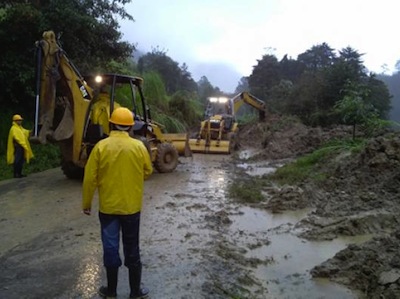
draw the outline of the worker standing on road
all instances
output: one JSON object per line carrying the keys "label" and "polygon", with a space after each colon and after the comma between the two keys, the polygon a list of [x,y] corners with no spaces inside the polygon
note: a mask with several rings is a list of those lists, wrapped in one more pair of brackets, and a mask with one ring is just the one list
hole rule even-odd
{"label": "worker standing on road", "polygon": [[30,131],[22,127],[22,123],[23,119],[20,114],[15,114],[12,118],[12,125],[10,129],[8,137],[7,150],[7,164],[13,164],[14,178],[21,178],[26,176],[22,172],[24,162],[30,163],[30,159],[34,157],[29,141],[29,137]]}
{"label": "worker standing on road", "polygon": [[114,110],[109,120],[111,124],[110,136],[98,142],[93,149],[86,164],[83,183],[83,196],[82,207],[85,214],[90,215],[92,198],[96,189],[98,189],[99,203],[99,216],[103,249],[103,260],[107,276],[107,286],[102,286],[99,290],[99,294],[103,297],[117,297],[118,270],[122,263],[119,253],[120,231],[122,231],[122,240],[124,256],[124,264],[129,270],[130,298],[145,298],[149,292],[148,288],[141,287],[141,279],[142,267],[139,249],[139,237],[140,215],[144,185],[144,180],[150,176],[153,170],[149,154],[146,148],[142,142],[129,136],[128,132],[134,124],[133,115],[129,109],[120,107]]}

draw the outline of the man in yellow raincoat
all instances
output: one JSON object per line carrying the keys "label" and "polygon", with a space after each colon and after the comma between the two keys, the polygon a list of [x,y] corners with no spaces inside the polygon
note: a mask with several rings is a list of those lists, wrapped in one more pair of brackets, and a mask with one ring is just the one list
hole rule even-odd
{"label": "man in yellow raincoat", "polygon": [[111,125],[110,136],[99,141],[92,150],[85,168],[83,184],[82,204],[83,214],[91,215],[91,204],[96,189],[98,189],[99,209],[99,217],[101,229],[101,236],[103,247],[103,262],[106,269],[107,281],[107,286],[102,286],[99,290],[99,294],[104,298],[117,297],[118,270],[122,263],[119,252],[120,236],[122,231],[122,240],[124,256],[124,264],[129,270],[130,298],[146,298],[149,290],[141,285],[141,279],[142,267],[139,250],[139,237],[140,215],[144,185],[144,180],[150,176],[153,170],[149,153],[142,142],[129,136],[129,131],[134,124],[133,114],[129,109],[121,107],[114,110],[109,121]]}
{"label": "man in yellow raincoat", "polygon": [[22,123],[23,119],[20,114],[15,114],[12,118],[12,125],[9,132],[7,147],[7,164],[13,164],[14,172],[14,178],[21,178],[27,175],[22,174],[22,170],[24,162],[30,163],[30,159],[34,157],[29,141],[29,137],[30,131],[22,127]]}
{"label": "man in yellow raincoat", "polygon": [[[93,123],[93,124],[97,124],[102,126],[103,132],[104,134],[109,135],[110,130],[109,126],[110,108],[110,96],[105,86],[102,86],[99,93],[97,101],[93,104],[92,109],[91,119]],[[114,109],[115,109],[121,106],[116,102],[114,102]]]}

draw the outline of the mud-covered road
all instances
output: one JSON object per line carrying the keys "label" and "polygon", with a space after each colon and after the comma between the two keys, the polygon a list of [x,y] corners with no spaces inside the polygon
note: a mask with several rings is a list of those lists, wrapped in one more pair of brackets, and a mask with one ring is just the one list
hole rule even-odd
{"label": "mud-covered road", "polygon": [[[314,242],[299,238],[294,227],[310,211],[304,210],[279,214],[273,214],[233,202],[226,195],[226,188],[233,179],[234,164],[229,156],[197,154],[192,158],[181,158],[177,170],[169,174],[154,173],[146,183],[141,226],[141,248],[143,267],[143,281],[150,290],[151,299],[178,298],[357,298],[356,294],[343,287],[324,280],[314,280],[309,273],[310,269],[330,258],[349,244],[364,241],[353,238]],[[96,196],[92,217],[81,214],[81,183],[64,177],[59,168],[28,176],[23,179],[14,179],[0,182],[0,298],[98,298],[97,289],[105,279],[102,258]],[[119,298],[128,298],[127,268],[120,268]]]}

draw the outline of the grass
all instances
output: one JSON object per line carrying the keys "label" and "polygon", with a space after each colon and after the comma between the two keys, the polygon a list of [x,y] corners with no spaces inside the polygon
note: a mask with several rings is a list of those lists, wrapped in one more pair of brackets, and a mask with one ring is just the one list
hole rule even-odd
{"label": "grass", "polygon": [[[42,145],[40,144],[31,144],[32,150],[35,157],[31,160],[29,164],[25,163],[23,169],[23,174],[30,174],[42,171],[60,166],[60,154],[59,147],[55,145],[51,144]],[[0,155],[0,180],[4,180],[13,178],[13,166],[6,163],[6,153]]]}
{"label": "grass", "polygon": [[230,198],[233,198],[243,203],[257,203],[263,201],[264,197],[262,193],[263,182],[259,179],[255,178],[251,178],[244,180],[239,178],[231,183],[228,187],[228,193]]}
{"label": "grass", "polygon": [[310,179],[319,182],[323,182],[329,175],[333,167],[329,167],[332,163],[332,159],[340,154],[345,152],[354,153],[360,152],[364,147],[366,141],[362,139],[354,140],[333,140],[311,153],[299,158],[295,161],[280,168],[273,174],[269,177],[283,184],[292,184],[301,182],[306,179]]}

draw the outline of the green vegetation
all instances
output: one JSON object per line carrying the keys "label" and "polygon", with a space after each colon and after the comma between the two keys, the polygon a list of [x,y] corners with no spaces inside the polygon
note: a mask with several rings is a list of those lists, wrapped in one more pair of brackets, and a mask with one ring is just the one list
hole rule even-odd
{"label": "green vegetation", "polygon": [[[390,102],[391,96],[386,85],[373,74],[369,73],[363,64],[362,57],[356,50],[349,47],[337,51],[324,43],[312,47],[294,59],[284,56],[280,61],[273,55],[264,55],[258,62],[248,79],[249,91],[257,97],[265,100],[268,110],[272,113],[296,115],[307,125],[320,126],[325,126],[343,123],[343,116],[335,110],[335,105],[346,97],[356,95],[365,107],[364,111],[373,109],[379,118],[386,119],[391,107]],[[352,94],[348,94],[351,89]]]}
{"label": "green vegetation", "polygon": [[[29,174],[39,172],[60,166],[60,154],[59,147],[55,145],[50,144],[46,145],[42,145],[32,144],[32,150],[35,156],[30,162],[29,164],[24,164],[23,171],[24,174]],[[6,160],[6,153],[0,155],[0,180],[3,180],[13,178],[13,169],[12,165],[7,165]]]}
{"label": "green vegetation", "polygon": [[277,170],[274,174],[270,175],[269,177],[283,185],[284,184],[289,184],[300,183],[306,179],[310,179],[318,182],[322,182],[330,175],[329,171],[333,169],[325,166],[330,164],[334,157],[338,156],[339,154],[360,152],[365,145],[366,139],[353,140],[335,140],[331,141],[315,151],[311,153],[299,158],[293,162],[285,165]]}
{"label": "green vegetation", "polygon": [[228,191],[229,197],[243,203],[257,203],[263,201],[264,197],[262,193],[263,181],[259,179],[250,177],[245,179],[241,178],[240,180],[238,179],[231,183],[228,187]]}

